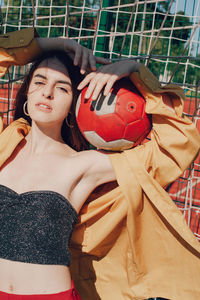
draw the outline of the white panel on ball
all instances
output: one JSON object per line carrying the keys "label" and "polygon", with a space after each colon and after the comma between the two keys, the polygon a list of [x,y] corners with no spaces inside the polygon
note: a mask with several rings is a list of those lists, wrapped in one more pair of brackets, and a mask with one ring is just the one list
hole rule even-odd
{"label": "white panel on ball", "polygon": [[120,139],[112,141],[107,142],[104,140],[98,135],[93,131],[86,131],[88,132],[84,132],[84,134],[87,140],[94,146],[100,149],[110,150],[115,151],[120,151],[132,148],[134,144],[135,143],[124,139]]}

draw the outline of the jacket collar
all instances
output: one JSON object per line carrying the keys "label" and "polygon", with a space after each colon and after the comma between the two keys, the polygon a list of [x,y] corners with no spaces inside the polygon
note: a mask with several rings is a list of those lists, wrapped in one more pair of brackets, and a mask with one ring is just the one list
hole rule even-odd
{"label": "jacket collar", "polygon": [[28,122],[25,119],[21,118],[17,120],[12,122],[0,135],[0,166],[9,158],[17,146],[21,141],[29,132],[31,127]]}

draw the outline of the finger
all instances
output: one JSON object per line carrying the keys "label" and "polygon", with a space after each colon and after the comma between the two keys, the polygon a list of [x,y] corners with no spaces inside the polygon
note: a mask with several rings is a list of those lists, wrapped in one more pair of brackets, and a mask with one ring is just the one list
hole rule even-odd
{"label": "finger", "polygon": [[95,100],[97,99],[100,93],[104,87],[107,83],[107,82],[109,79],[110,75],[108,74],[101,74],[101,76],[96,76],[95,80],[91,81],[90,85],[89,83],[88,91],[88,95],[90,92],[89,98],[91,95],[92,93],[92,99]]}
{"label": "finger", "polygon": [[110,91],[112,88],[115,82],[120,79],[118,75],[112,75],[109,79],[105,87],[104,92],[104,96],[107,96]]}
{"label": "finger", "polygon": [[[97,76],[98,78],[97,74],[89,83],[87,91],[85,95],[85,98],[88,99],[90,98],[94,91],[98,82]],[[94,99],[93,96],[92,99]]]}
{"label": "finger", "polygon": [[93,72],[94,75],[91,77],[90,78],[86,94],[85,93],[85,98],[90,98],[97,85],[97,84],[102,86],[101,87],[102,89],[106,82],[105,75],[106,77],[105,73],[103,77],[101,73],[97,73]]}
{"label": "finger", "polygon": [[108,64],[113,63],[109,60],[101,57],[96,57],[96,63],[103,64]]}
{"label": "finger", "polygon": [[96,61],[95,57],[92,52],[89,52],[89,61],[90,67],[92,71],[96,71],[97,67],[96,69]]}
{"label": "finger", "polygon": [[80,60],[82,55],[82,47],[79,45],[76,49],[74,59],[74,64],[75,66],[79,65]]}
{"label": "finger", "polygon": [[77,88],[77,89],[81,90],[82,89],[89,84],[89,83],[96,74],[96,72],[92,72],[88,74],[80,83]]}
{"label": "finger", "polygon": [[81,64],[81,68],[80,70],[81,74],[84,74],[86,71],[88,64],[88,53],[87,49],[85,49],[83,48],[81,60],[82,61]]}

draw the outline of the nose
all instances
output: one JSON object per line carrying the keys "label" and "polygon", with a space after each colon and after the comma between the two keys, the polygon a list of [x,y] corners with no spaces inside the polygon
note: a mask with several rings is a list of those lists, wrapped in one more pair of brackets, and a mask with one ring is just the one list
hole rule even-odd
{"label": "nose", "polygon": [[43,90],[43,94],[45,98],[50,99],[50,100],[53,99],[54,95],[53,88],[53,86],[46,84]]}

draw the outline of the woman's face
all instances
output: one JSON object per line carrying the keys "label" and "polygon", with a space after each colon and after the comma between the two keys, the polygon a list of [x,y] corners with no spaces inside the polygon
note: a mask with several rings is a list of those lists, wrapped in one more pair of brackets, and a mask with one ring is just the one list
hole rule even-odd
{"label": "woman's face", "polygon": [[61,125],[63,121],[69,113],[72,101],[73,94],[72,89],[71,81],[66,68],[60,61],[55,58],[51,58],[42,62],[34,72],[29,86],[27,95],[28,105],[28,112],[32,120],[38,123],[43,123],[55,125],[57,124]]}

